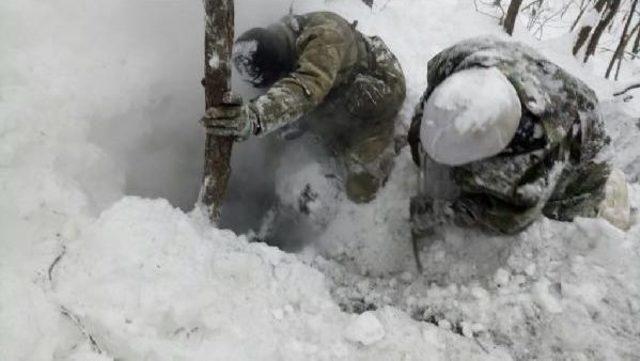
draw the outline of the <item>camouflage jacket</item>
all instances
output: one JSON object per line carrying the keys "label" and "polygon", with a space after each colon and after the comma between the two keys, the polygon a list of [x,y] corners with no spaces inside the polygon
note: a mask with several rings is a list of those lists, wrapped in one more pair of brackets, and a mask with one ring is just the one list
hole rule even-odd
{"label": "camouflage jacket", "polygon": [[[408,136],[414,158],[418,164],[421,150],[419,133],[425,101],[442,81],[455,72],[474,67],[497,67],[515,87],[523,107],[523,116],[518,133],[527,122],[538,123],[543,129],[543,141],[528,147],[518,147],[518,143],[524,141],[526,137],[516,137],[503,153],[490,158],[450,169],[451,178],[461,192],[458,200],[450,205],[454,212],[465,212],[477,222],[497,231],[509,233],[518,231],[530,224],[553,201],[564,202],[572,171],[592,164],[596,155],[607,141],[597,107],[598,102],[594,92],[586,85],[530,48],[518,43],[502,41],[494,38],[484,37],[461,42],[443,51],[428,62],[428,87],[416,109]],[[570,218],[557,215],[559,219]]]}
{"label": "camouflage jacket", "polygon": [[278,81],[263,95],[257,98],[252,104],[260,122],[261,134],[266,134],[298,119],[321,104],[331,90],[352,80],[354,69],[359,66],[367,67],[370,60],[362,34],[355,30],[354,26],[336,14],[328,12],[316,12],[303,15],[285,17],[281,22],[292,35],[290,39],[296,43],[291,47],[295,50],[297,60],[294,71]]}

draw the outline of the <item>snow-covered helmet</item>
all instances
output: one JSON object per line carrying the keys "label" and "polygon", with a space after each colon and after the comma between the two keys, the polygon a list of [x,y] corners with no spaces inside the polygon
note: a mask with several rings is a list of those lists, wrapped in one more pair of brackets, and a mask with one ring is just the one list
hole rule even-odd
{"label": "snow-covered helmet", "polygon": [[289,29],[283,24],[278,23],[267,28],[253,28],[242,34],[236,41],[234,45],[232,60],[241,77],[246,81],[257,87],[267,87],[271,85],[287,73],[293,70],[294,60],[292,39],[293,35]]}
{"label": "snow-covered helmet", "polygon": [[457,72],[451,75],[436,87],[426,102],[420,132],[421,144],[428,155],[436,162],[452,166],[457,166],[488,158],[498,154],[506,148],[514,137],[520,122],[522,108],[516,90],[506,77],[497,68],[473,68]]}

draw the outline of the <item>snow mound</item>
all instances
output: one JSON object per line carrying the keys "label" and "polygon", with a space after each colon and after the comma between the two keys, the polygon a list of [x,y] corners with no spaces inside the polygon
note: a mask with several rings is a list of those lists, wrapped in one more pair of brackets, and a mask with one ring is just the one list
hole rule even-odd
{"label": "snow mound", "polygon": [[[103,213],[77,241],[68,244],[67,253],[55,272],[56,299],[70,314],[75,315],[102,351],[117,359],[143,360],[205,359],[213,355],[221,359],[299,359],[309,352],[319,352],[315,344],[335,345],[322,350],[328,357],[339,358],[342,351],[339,328],[346,321],[332,302],[320,273],[301,264],[292,256],[261,244],[247,244],[246,240],[227,231],[216,230],[194,220],[164,201],[151,201],[133,198],[125,198]],[[299,337],[290,337],[294,328]],[[275,317],[282,310],[282,317]]]}
{"label": "snow mound", "polygon": [[414,277],[411,270],[377,277],[366,276],[349,271],[344,265],[332,261],[318,262],[317,266],[332,280],[334,297],[344,310],[358,313],[392,306],[404,311],[413,318],[463,336],[479,340],[482,344],[506,347],[515,359],[587,358],[597,360],[623,358],[640,354],[638,344],[632,341],[640,330],[637,318],[640,295],[638,258],[640,254],[640,228],[637,224],[629,233],[622,232],[602,219],[579,219],[573,225],[542,219],[520,235],[513,237],[486,236],[469,230],[448,229],[430,245],[426,245],[421,254],[426,271],[423,276]]}
{"label": "snow mound", "polygon": [[[386,360],[391,353],[416,358],[446,344],[423,344],[420,333],[426,327],[391,309],[372,312],[356,317],[355,322],[335,304],[321,273],[299,261],[297,257],[259,243],[248,244],[244,237],[237,237],[230,232],[211,228],[195,213],[189,216],[162,200],[154,201],[128,197],[115,204],[90,225],[77,240],[68,243],[64,258],[53,269],[53,300],[60,312],[59,325],[67,335],[65,344],[57,345],[56,354],[73,359],[85,354],[88,348],[111,359],[134,360],[204,360],[209,358],[239,360],[351,360],[355,359]],[[469,352],[479,347],[471,342],[454,341]],[[491,357],[481,356],[477,360],[506,359],[496,350]],[[456,337],[438,330],[438,338],[451,341]],[[394,331],[385,334],[384,327],[393,327]]]}

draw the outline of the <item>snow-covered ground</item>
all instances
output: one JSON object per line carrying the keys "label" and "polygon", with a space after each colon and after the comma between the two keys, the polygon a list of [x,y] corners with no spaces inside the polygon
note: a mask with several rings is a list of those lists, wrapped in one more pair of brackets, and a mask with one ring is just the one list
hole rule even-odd
{"label": "snow-covered ground", "polygon": [[[298,254],[288,254],[227,231],[210,227],[197,212],[186,213],[198,190],[203,134],[196,121],[201,113],[202,11],[200,1],[157,1],[7,0],[0,2],[0,146],[0,360],[32,361],[49,360],[447,360],[635,360],[640,358],[640,220],[636,211],[632,229],[623,233],[602,220],[582,219],[566,224],[543,219],[517,237],[489,237],[470,230],[448,229],[422,252],[425,274],[416,276],[408,230],[408,199],[415,190],[416,171],[406,150],[400,157],[390,182],[373,203],[360,207],[343,200],[337,206],[338,217],[314,243]],[[397,54],[408,77],[408,98],[400,116],[406,121],[426,84],[426,60],[454,42],[476,35],[501,33],[493,19],[475,12],[470,1],[412,0],[381,1],[371,10],[355,0],[297,0],[294,11],[329,9],[358,20],[362,32],[380,35]],[[540,42],[522,31],[515,37],[532,45],[594,87],[600,97],[612,143],[607,155],[631,179],[632,206],[640,207],[640,144],[640,91],[628,93],[636,97],[610,98],[615,84],[604,81],[591,65],[581,66],[570,54],[569,35]],[[271,22],[287,11],[291,1],[236,1],[239,30]],[[251,162],[264,162],[259,142],[237,145],[234,187],[260,175]]]}

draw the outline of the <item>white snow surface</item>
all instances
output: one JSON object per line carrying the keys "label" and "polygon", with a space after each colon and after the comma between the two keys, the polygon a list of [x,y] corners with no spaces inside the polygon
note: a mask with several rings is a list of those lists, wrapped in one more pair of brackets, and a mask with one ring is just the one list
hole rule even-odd
{"label": "white snow surface", "polygon": [[[416,171],[406,150],[398,159],[394,173],[375,201],[362,207],[342,200],[328,229],[300,254],[290,254],[208,225],[198,211],[186,213],[163,198],[183,207],[198,194],[203,136],[197,123],[202,111],[202,11],[200,2],[158,2],[114,0],[109,2],[8,0],[0,2],[0,40],[4,47],[0,61],[0,359],[21,361],[208,360],[545,360],[632,360],[640,358],[640,229],[638,213],[633,212],[633,227],[626,233],[599,219],[579,219],[569,224],[542,219],[517,237],[491,237],[472,230],[448,229],[422,250],[425,275],[416,275],[409,241],[408,202],[416,187]],[[379,34],[398,56],[408,77],[408,98],[400,115],[407,124],[413,107],[426,85],[426,61],[452,42],[482,34],[501,34],[493,19],[475,12],[467,1],[414,0],[378,1],[372,10],[355,0],[299,0],[293,5],[296,11],[330,9],[358,22],[364,33]],[[640,206],[638,126],[640,96],[610,99],[615,86],[573,59],[567,37],[540,42],[522,33],[519,37],[594,87],[599,94],[612,143],[606,155],[629,177],[632,207]],[[237,1],[238,30],[265,25],[286,13],[291,1]],[[236,159],[238,169],[249,169],[258,152]],[[239,154],[257,145],[237,145]]]}

